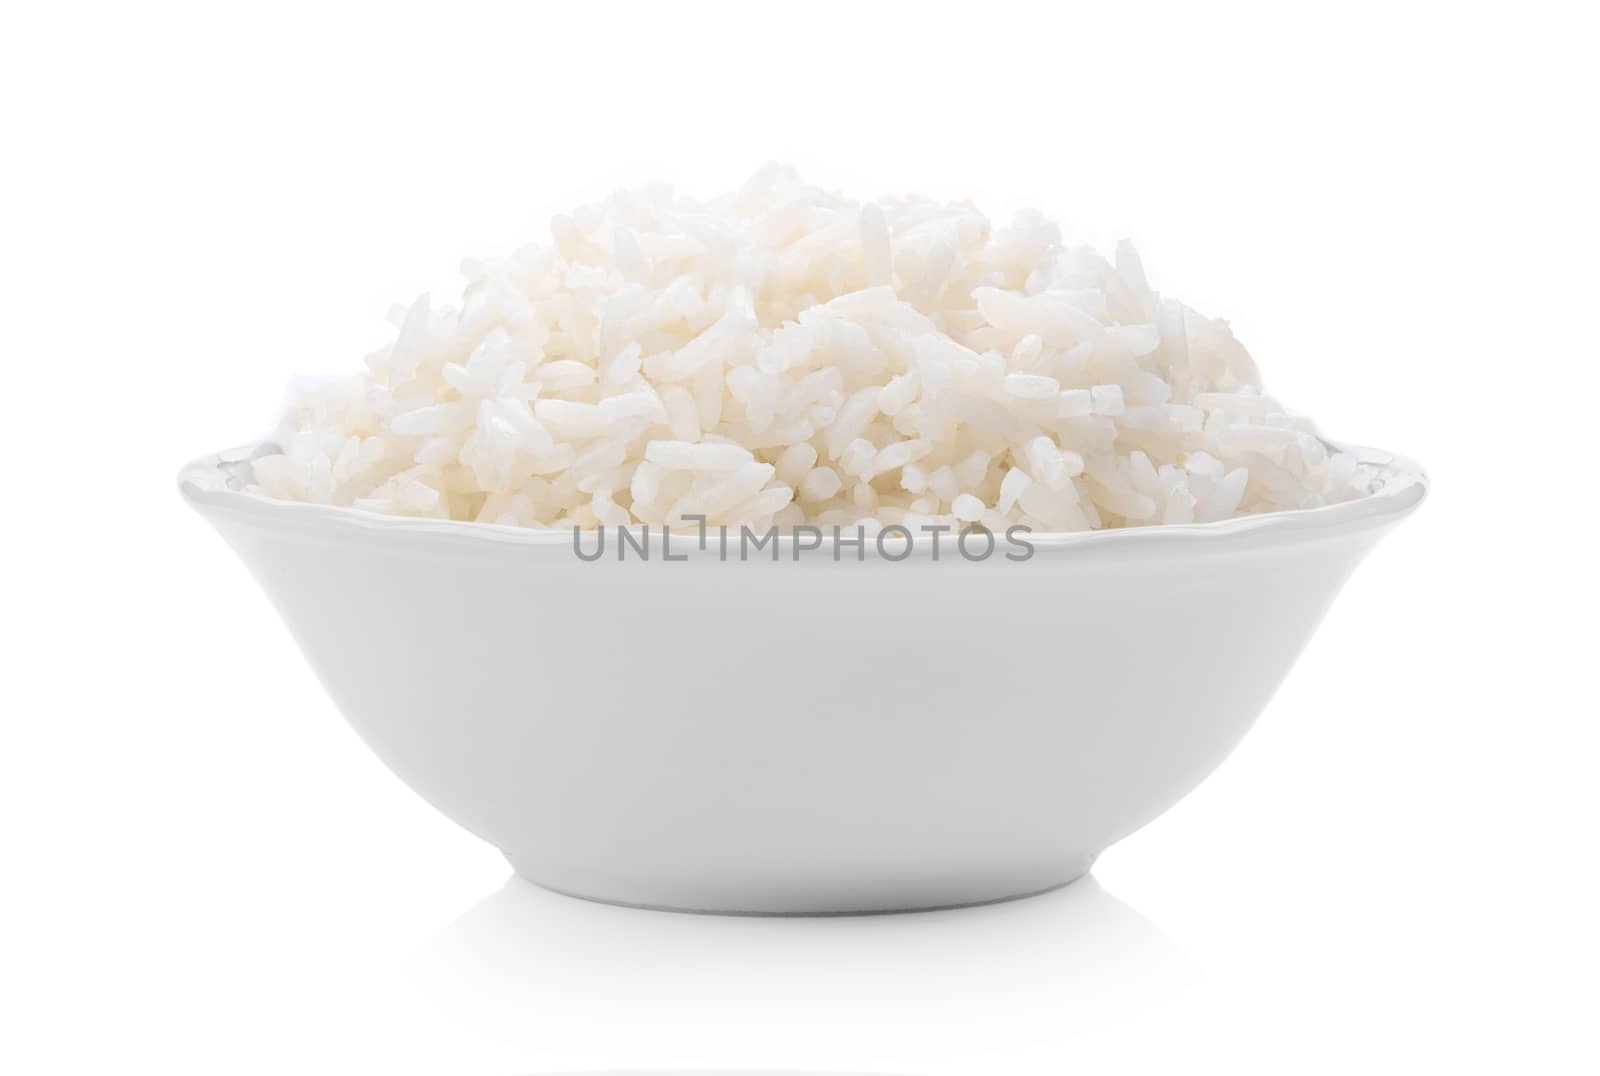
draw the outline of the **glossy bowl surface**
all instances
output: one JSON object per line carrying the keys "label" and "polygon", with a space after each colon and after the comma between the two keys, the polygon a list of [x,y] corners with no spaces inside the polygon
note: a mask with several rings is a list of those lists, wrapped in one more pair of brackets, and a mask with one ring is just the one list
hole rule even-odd
{"label": "glossy bowl surface", "polygon": [[519,874],[555,890],[608,902],[696,911],[795,914],[893,911],[978,903],[1044,891],[1081,877],[1100,852],[1174,805],[1225,758],[1262,710],[1356,564],[1425,497],[1427,478],[1410,461],[1359,448],[1368,496],[1340,505],[1197,524],[1030,537],[1032,557],[971,561],[918,543],[903,561],[832,544],[800,552],[788,538],[749,561],[673,544],[681,559],[578,559],[570,532],[422,520],[273,500],[244,491],[256,446],[195,460],[179,475],[182,494],[229,542],[268,594],[337,705],[378,756],[436,808],[503,851]]}

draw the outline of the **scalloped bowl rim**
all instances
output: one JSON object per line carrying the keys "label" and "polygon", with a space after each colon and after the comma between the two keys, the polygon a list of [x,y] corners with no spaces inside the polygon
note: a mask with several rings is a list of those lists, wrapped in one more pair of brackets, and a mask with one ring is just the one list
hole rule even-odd
{"label": "scalloped bowl rim", "polygon": [[[1325,441],[1329,448],[1355,453],[1370,490],[1366,495],[1333,505],[1242,515],[1207,523],[1161,524],[1071,532],[1029,532],[1027,541],[1035,547],[1058,548],[1143,542],[1158,538],[1201,540],[1247,535],[1344,529],[1347,524],[1395,522],[1415,509],[1426,496],[1430,482],[1425,471],[1408,457],[1352,443]],[[199,457],[180,469],[178,483],[181,494],[196,508],[217,508],[244,515],[371,532],[476,540],[544,547],[563,545],[571,541],[571,528],[538,529],[510,525],[389,515],[358,508],[283,500],[240,488],[231,474],[276,447],[266,440]],[[912,542],[911,551],[925,553],[931,543]],[[780,534],[780,547],[793,540],[793,534]],[[821,548],[828,548],[833,538],[825,530]]]}

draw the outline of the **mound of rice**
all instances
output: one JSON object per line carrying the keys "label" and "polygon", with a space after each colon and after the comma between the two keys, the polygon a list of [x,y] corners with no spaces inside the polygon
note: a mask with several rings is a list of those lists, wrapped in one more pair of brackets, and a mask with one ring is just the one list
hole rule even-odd
{"label": "mound of rice", "polygon": [[352,380],[300,392],[275,439],[282,452],[255,460],[253,490],[274,497],[424,517],[567,529],[641,523],[693,527],[683,516],[705,516],[711,525],[980,525],[999,532],[1019,523],[1041,532],[1217,520],[1238,514],[1317,506],[1357,497],[1354,457],[1329,450],[1310,425],[1263,394],[1255,364],[1227,327],[1151,290],[1132,246],[1120,244],[1113,260],[1063,242],[1058,226],[1030,211],[998,229],[973,207],[898,196],[862,204],[807,185],[790,169],[769,165],[737,190],[704,204],[657,186],[624,192],[551,221],[551,243],[530,245],[505,258],[464,263],[467,285],[459,307],[435,307],[426,295],[393,315],[399,334]]}

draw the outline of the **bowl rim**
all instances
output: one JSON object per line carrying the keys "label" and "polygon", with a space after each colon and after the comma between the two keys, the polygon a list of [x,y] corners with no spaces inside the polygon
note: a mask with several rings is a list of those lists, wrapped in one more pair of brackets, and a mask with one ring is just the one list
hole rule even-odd
{"label": "bowl rim", "polygon": [[[1329,449],[1356,454],[1358,475],[1367,482],[1368,494],[1339,504],[1244,515],[1206,523],[1162,524],[1072,532],[1028,531],[1026,541],[1037,549],[1107,547],[1174,539],[1205,542],[1245,536],[1299,535],[1392,525],[1416,509],[1427,496],[1430,481],[1422,467],[1408,457],[1362,445],[1323,439]],[[276,453],[277,447],[268,439],[197,457],[179,470],[179,492],[198,512],[218,511],[255,520],[370,537],[380,534],[399,537],[438,538],[539,547],[564,546],[573,540],[572,528],[537,529],[510,525],[389,515],[358,508],[282,500],[242,488],[241,473],[257,458]],[[933,542],[912,542],[910,551],[924,555]],[[829,548],[835,537],[825,529],[821,548]],[[793,541],[793,534],[779,534],[780,549]],[[869,539],[865,548],[875,558],[874,543]]]}

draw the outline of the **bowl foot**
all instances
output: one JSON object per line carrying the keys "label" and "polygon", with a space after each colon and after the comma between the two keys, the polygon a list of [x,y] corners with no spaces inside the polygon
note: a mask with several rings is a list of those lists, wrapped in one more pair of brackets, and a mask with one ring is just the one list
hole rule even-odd
{"label": "bowl foot", "polygon": [[645,910],[688,914],[788,918],[888,915],[970,908],[1021,900],[1059,890],[1087,876],[1096,857],[1090,856],[1057,873],[1052,881],[1020,887],[995,887],[984,895],[963,899],[936,897],[927,900],[903,899],[886,901],[838,899],[830,900],[796,900],[793,907],[783,906],[787,902],[762,900],[760,906],[747,906],[746,902],[738,900],[690,902],[681,899],[645,900],[602,894],[551,882],[507,854],[508,861],[521,879],[553,893],[594,903]]}

